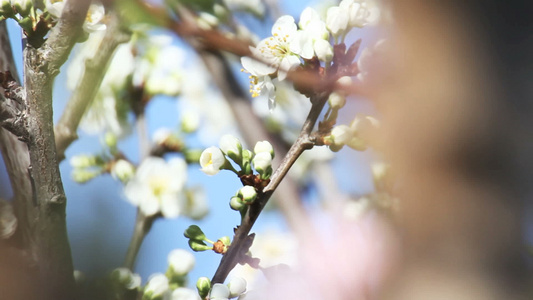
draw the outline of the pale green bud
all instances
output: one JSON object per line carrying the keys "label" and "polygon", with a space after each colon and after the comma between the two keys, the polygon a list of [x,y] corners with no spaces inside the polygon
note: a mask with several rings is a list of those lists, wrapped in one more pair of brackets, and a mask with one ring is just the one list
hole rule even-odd
{"label": "pale green bud", "polygon": [[69,162],[70,162],[70,165],[74,168],[86,168],[91,167],[97,165],[97,160],[96,156],[92,155],[76,155],[71,158]]}
{"label": "pale green bud", "polygon": [[244,149],[243,148],[242,155],[242,163],[241,168],[242,166],[242,171],[246,174],[250,174],[252,173],[251,160],[253,156],[253,154],[250,150]]}
{"label": "pale green bud", "polygon": [[272,158],[269,152],[261,152],[257,154],[256,154],[253,159],[253,164],[256,171],[261,175],[261,179],[268,179],[272,173]]}
{"label": "pale green bud", "polygon": [[222,151],[235,162],[238,164],[242,161],[242,147],[241,143],[238,138],[235,137],[231,135],[224,135],[220,140],[219,144]]}
{"label": "pale green bud", "polygon": [[236,211],[240,211],[245,205],[242,201],[242,199],[241,198],[237,196],[233,196],[230,200],[230,205],[231,209],[232,209]]}
{"label": "pale green bud", "polygon": [[101,174],[101,171],[94,170],[80,169],[77,168],[72,171],[71,178],[72,176],[73,181],[80,183],[85,183],[91,180]]}
{"label": "pale green bud", "polygon": [[340,94],[336,92],[332,92],[334,93],[331,93],[328,99],[328,102],[331,108],[335,109],[339,109],[343,107],[346,103],[346,98]]}
{"label": "pale green bud", "polygon": [[127,182],[129,180],[134,176],[135,172],[135,167],[129,162],[125,160],[121,159],[120,158],[113,166],[111,171],[111,175],[115,178],[118,179],[123,182]]}
{"label": "pale green bud", "polygon": [[184,235],[186,238],[198,240],[206,240],[206,237],[202,230],[201,230],[199,226],[195,225],[191,225],[184,231]]}
{"label": "pale green bud", "polygon": [[230,296],[229,298],[233,298],[238,296],[245,292],[247,283],[246,282],[243,278],[239,277],[236,277],[231,279],[227,286],[229,290]]}
{"label": "pale green bud", "polygon": [[104,137],[104,142],[109,148],[113,149],[117,147],[117,139],[116,135],[110,132],[107,132]]}
{"label": "pale green bud", "polygon": [[244,203],[249,205],[250,204],[257,198],[257,193],[254,187],[252,186],[243,186],[239,191],[239,195]]}
{"label": "pale green bud", "polygon": [[196,286],[199,294],[202,299],[203,299],[208,295],[211,288],[211,281],[206,277],[200,277],[197,281]]}
{"label": "pale green bud", "polygon": [[258,141],[254,147],[254,150],[255,154],[258,154],[262,152],[266,152],[270,154],[273,159],[275,155],[273,147],[268,141]]}

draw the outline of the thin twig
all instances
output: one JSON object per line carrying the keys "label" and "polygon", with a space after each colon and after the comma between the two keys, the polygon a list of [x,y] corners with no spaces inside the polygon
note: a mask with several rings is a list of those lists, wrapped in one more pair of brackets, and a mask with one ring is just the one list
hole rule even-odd
{"label": "thin twig", "polygon": [[130,36],[120,26],[118,17],[113,13],[111,16],[109,25],[94,57],[90,58],[85,61],[85,70],[82,77],[72,95],[60,119],[55,127],[55,138],[57,151],[59,160],[64,159],[64,153],[68,146],[78,138],[77,129],[83,116],[95,97],[104,77],[107,67],[113,56],[113,53],[120,44],[128,41]]}
{"label": "thin twig", "polygon": [[128,248],[123,266],[132,270],[133,270],[137,256],[143,241],[145,237],[151,228],[155,219],[156,218],[145,216],[138,208],[136,220],[134,228],[134,232]]}
{"label": "thin twig", "polygon": [[[137,214],[132,237],[125,258],[124,266],[132,270],[133,270],[138,253],[145,237],[151,228],[153,223],[158,216],[157,215],[147,216],[142,212],[140,208],[137,208]],[[148,137],[146,128],[147,126],[145,116],[143,110],[137,114],[136,125],[138,133],[140,157],[140,163],[150,155],[150,142]]]}
{"label": "thin twig", "polygon": [[256,200],[254,204],[250,206],[235,234],[233,241],[227,252],[223,257],[212,280],[212,283],[223,283],[229,273],[242,259],[242,257],[248,249],[244,249],[245,245],[249,246],[248,239],[248,235],[257,218],[268,201],[289,170],[297,159],[304,151],[313,147],[313,143],[309,137],[324,106],[327,99],[328,94],[324,92],[312,98],[313,104],[306,120],[296,141],[291,147],[280,165],[273,174],[270,182],[265,188]]}

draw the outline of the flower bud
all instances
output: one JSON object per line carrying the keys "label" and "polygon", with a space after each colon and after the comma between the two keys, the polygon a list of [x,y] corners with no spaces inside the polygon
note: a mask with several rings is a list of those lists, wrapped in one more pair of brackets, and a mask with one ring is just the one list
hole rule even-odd
{"label": "flower bud", "polygon": [[230,205],[231,209],[232,209],[236,211],[240,211],[245,205],[242,201],[242,199],[241,198],[237,196],[233,196],[230,200]]}
{"label": "flower bud", "polygon": [[111,170],[111,174],[113,178],[118,179],[123,182],[127,182],[129,180],[134,176],[135,172],[135,167],[129,162],[125,160],[121,159],[119,159],[113,166]]}
{"label": "flower bud", "polygon": [[117,139],[116,135],[110,132],[107,132],[104,136],[104,142],[109,148],[114,149],[117,147]]}
{"label": "flower bud", "polygon": [[239,191],[239,195],[244,203],[250,205],[257,197],[257,193],[254,187],[252,186],[243,186]]}
{"label": "flower bud", "polygon": [[346,98],[338,93],[336,92],[332,92],[334,93],[331,93],[328,99],[328,102],[331,108],[334,109],[338,109],[343,108],[346,102]]}
{"label": "flower bud", "polygon": [[183,249],[174,249],[169,253],[168,258],[169,267],[173,275],[183,276],[190,272],[194,268],[195,262],[195,257],[189,252]]}
{"label": "flower bud", "polygon": [[222,169],[226,163],[226,159],[224,155],[220,149],[216,147],[212,146],[204,150],[201,155],[200,158],[201,171],[208,175],[214,175],[218,173]]}
{"label": "flower bud", "polygon": [[198,128],[200,123],[200,117],[197,112],[190,111],[188,111],[182,114],[181,123],[181,131],[185,133],[191,133],[195,132]]}
{"label": "flower bud", "polygon": [[206,237],[202,230],[201,230],[199,226],[195,225],[190,225],[184,232],[184,236],[187,238],[197,240],[206,240]]}
{"label": "flower bud", "polygon": [[115,281],[126,288],[127,289],[131,290],[140,287],[141,283],[141,279],[140,275],[132,273],[128,268],[117,268],[111,272],[111,279]]}
{"label": "flower bud", "polygon": [[93,155],[77,155],[70,158],[70,165],[74,168],[85,168],[95,166],[97,163],[97,157]]}
{"label": "flower bud", "polygon": [[340,86],[345,88],[351,86],[353,83],[353,81],[351,77],[349,76],[343,76],[338,79],[336,83]]}
{"label": "flower bud", "polygon": [[338,125],[333,128],[331,132],[331,136],[335,145],[343,145],[348,143],[351,139],[353,135],[353,131],[349,126],[345,125]]}
{"label": "flower bud", "polygon": [[211,288],[211,281],[206,277],[200,277],[197,281],[196,286],[199,294],[202,299],[203,299],[208,295]]}
{"label": "flower bud", "polygon": [[225,237],[221,237],[220,239],[217,239],[222,242],[225,246],[229,246],[231,244],[231,240],[230,237],[226,236],[223,236]]}
{"label": "flower bud", "polygon": [[254,148],[254,152],[256,155],[263,152],[266,152],[270,154],[273,159],[275,155],[273,147],[268,141],[260,141],[258,142],[257,142]]}
{"label": "flower bud", "polygon": [[242,155],[242,165],[241,165],[243,173],[246,174],[251,174],[252,172],[251,160],[253,156],[253,154],[250,150],[244,149],[243,148]]}
{"label": "flower bud", "polygon": [[227,284],[229,290],[230,296],[229,298],[233,298],[238,296],[245,292],[247,283],[246,282],[243,278],[239,277],[236,277],[231,279],[231,281]]}
{"label": "flower bud", "polygon": [[93,179],[102,173],[101,172],[101,171],[92,170],[80,169],[74,169],[71,174],[72,180],[78,183],[85,183]]}
{"label": "flower bud", "polygon": [[253,164],[256,171],[261,175],[261,179],[268,179],[270,176],[272,172],[272,158],[269,152],[261,152],[257,154],[256,154],[253,159]]}
{"label": "flower bud", "polygon": [[219,143],[220,147],[220,148],[223,152],[235,162],[238,164],[242,161],[242,146],[238,138],[235,137],[231,135],[223,135]]}
{"label": "flower bud", "polygon": [[188,243],[190,247],[193,251],[198,252],[204,251],[211,250],[214,248],[210,246],[207,246],[204,242],[200,240],[190,239]]}
{"label": "flower bud", "polygon": [[169,288],[169,283],[167,277],[163,274],[157,273],[150,276],[149,280],[144,290],[143,300],[147,299],[148,300],[162,299],[162,298]]}
{"label": "flower bud", "polygon": [[333,52],[333,48],[331,44],[326,40],[322,39],[318,39],[314,42],[313,47],[318,59],[321,61],[326,62],[330,62],[333,58],[334,53]]}
{"label": "flower bud", "polygon": [[212,300],[217,300],[228,299],[230,295],[230,292],[227,286],[219,283],[215,283],[217,284],[214,284],[210,292],[209,299]]}

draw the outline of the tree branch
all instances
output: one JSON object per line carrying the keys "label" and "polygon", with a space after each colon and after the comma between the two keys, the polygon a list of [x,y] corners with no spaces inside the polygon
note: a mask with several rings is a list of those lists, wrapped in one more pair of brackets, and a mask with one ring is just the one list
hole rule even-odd
{"label": "tree branch", "polygon": [[108,66],[118,45],[128,41],[130,36],[120,27],[118,15],[111,13],[111,20],[106,31],[105,35],[96,51],[95,56],[85,61],[85,70],[82,77],[72,95],[60,119],[55,127],[55,138],[57,151],[59,160],[64,159],[64,153],[68,146],[78,138],[77,129],[84,114],[94,99],[99,89]]}
{"label": "tree branch", "polygon": [[223,257],[217,270],[212,280],[212,283],[222,283],[233,268],[241,261],[243,256],[248,250],[245,246],[250,247],[248,240],[250,231],[262,210],[274,192],[296,160],[305,150],[313,148],[313,142],[309,138],[319,116],[327,100],[328,92],[323,92],[316,96],[313,96],[311,100],[313,104],[308,116],[296,141],[291,147],[281,163],[272,176],[271,180],[248,210],[236,232],[232,243],[227,252]]}
{"label": "tree branch", "polygon": [[79,38],[83,33],[82,26],[86,18],[89,6],[90,6],[91,0],[71,0],[66,1],[60,18],[57,24],[50,31],[48,40],[40,47],[43,60],[47,62],[47,72],[49,76],[53,78],[59,74],[59,69],[66,61],[72,49]]}

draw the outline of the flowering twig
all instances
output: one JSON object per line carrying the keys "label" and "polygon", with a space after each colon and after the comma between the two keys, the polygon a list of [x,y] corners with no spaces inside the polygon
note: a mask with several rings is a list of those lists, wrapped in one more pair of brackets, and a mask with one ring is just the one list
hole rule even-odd
{"label": "flowering twig", "polygon": [[76,131],[81,120],[85,112],[92,102],[96,95],[101,84],[108,64],[113,56],[113,53],[119,44],[129,41],[129,35],[120,27],[119,20],[115,13],[111,14],[110,23],[94,57],[90,58],[85,61],[85,70],[82,77],[72,95],[60,119],[55,127],[55,137],[57,152],[59,160],[63,159],[66,148],[74,141],[78,138]]}
{"label": "flowering twig", "polygon": [[244,247],[250,245],[248,238],[251,229],[262,210],[289,170],[300,155],[306,150],[312,148],[314,144],[310,137],[311,133],[322,110],[326,102],[328,94],[326,91],[316,95],[311,98],[312,106],[310,111],[298,137],[285,156],[281,164],[271,177],[270,183],[265,187],[256,200],[249,208],[240,225],[237,229],[231,245],[226,253],[223,257],[211,283],[222,283],[233,268],[241,261],[243,256],[248,251]]}

